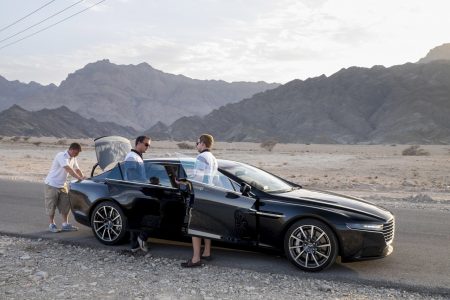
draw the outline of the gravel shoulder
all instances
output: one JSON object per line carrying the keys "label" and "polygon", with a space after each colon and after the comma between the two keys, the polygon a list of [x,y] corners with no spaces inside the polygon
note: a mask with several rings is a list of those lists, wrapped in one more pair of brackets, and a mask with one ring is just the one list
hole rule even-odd
{"label": "gravel shoulder", "polygon": [[447,299],[443,296],[417,293],[400,289],[384,288],[307,278],[307,274],[302,272],[297,276],[257,272],[235,268],[219,267],[206,264],[203,268],[185,269],[180,267],[180,260],[167,258],[155,257],[151,254],[141,254],[132,255],[114,251],[95,249],[63,244],[41,239],[35,240],[2,235],[0,239],[0,299],[89,299],[93,298],[106,299],[276,299],[281,297],[285,299],[318,299],[322,298],[349,299]]}

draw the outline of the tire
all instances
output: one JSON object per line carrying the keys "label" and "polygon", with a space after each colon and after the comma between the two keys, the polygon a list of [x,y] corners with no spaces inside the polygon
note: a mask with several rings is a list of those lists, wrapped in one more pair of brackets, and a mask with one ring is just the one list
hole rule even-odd
{"label": "tire", "polygon": [[331,266],[335,262],[338,251],[338,244],[335,235],[329,226],[318,220],[314,219],[304,219],[297,222],[290,226],[285,235],[284,244],[285,254],[292,263],[304,271],[315,272],[323,270]]}
{"label": "tire", "polygon": [[126,239],[127,235],[127,219],[119,205],[114,202],[110,201],[106,201],[97,205],[94,210],[91,216],[91,228],[95,236],[102,244],[109,245],[116,245],[122,243]]}

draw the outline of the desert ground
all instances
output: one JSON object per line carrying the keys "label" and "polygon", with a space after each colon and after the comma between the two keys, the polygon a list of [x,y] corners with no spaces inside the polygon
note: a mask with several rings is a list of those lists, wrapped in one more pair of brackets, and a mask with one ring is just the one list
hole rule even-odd
{"label": "desert ground", "polygon": [[[308,188],[328,190],[365,198],[375,203],[398,206],[424,206],[448,210],[450,205],[450,145],[423,145],[418,149],[426,155],[405,155],[401,153],[412,145],[329,145],[307,144],[284,144],[278,143],[270,150],[257,143],[231,142],[217,142],[214,146],[214,152],[217,158],[237,160],[259,167]],[[68,148],[69,143],[76,141],[80,143],[83,150],[77,159],[84,174],[89,175],[92,167],[96,162],[93,139],[78,139],[19,137],[0,137],[0,179],[40,182],[44,180],[55,154]],[[144,158],[175,156],[194,156],[198,154],[192,149],[183,149],[174,141],[152,141],[149,151],[144,154]],[[187,141],[183,143],[194,146],[194,141]]]}

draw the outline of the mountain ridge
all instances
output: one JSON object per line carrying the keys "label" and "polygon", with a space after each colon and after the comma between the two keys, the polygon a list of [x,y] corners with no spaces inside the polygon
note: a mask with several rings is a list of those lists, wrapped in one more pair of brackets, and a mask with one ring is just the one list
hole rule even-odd
{"label": "mountain ridge", "polygon": [[450,143],[450,120],[447,116],[450,112],[450,61],[438,61],[425,64],[417,64],[409,63],[387,68],[380,66],[369,68],[353,67],[342,69],[329,77],[321,76],[302,81],[297,79],[239,102],[226,105],[202,117],[183,117],[165,128],[150,128],[146,133],[166,139],[187,140],[194,139],[206,129],[219,140],[228,141],[245,141],[258,142],[270,139],[288,143],[340,143],[347,144],[370,143],[434,143],[441,144]]}
{"label": "mountain ridge", "polygon": [[227,103],[239,101],[256,93],[278,86],[278,83],[252,82],[234,82],[230,83],[218,80],[204,80],[192,79],[183,75],[174,75],[155,69],[145,62],[137,65],[116,65],[107,60],[103,60],[88,64],[84,67],[70,74],[57,86],[53,85],[45,86],[0,80],[0,110],[5,109],[16,103],[26,109],[35,111],[44,108],[54,108],[64,105],[86,118],[92,117],[99,121],[108,121],[113,120],[120,125],[131,126],[138,130],[147,128],[160,121],[169,124],[180,117],[188,115],[203,115]]}
{"label": "mountain ridge", "polygon": [[0,113],[0,135],[7,136],[48,136],[59,137],[82,138],[90,138],[108,135],[120,135],[128,137],[134,137],[137,133],[133,128],[121,126],[111,122],[98,122],[93,119],[86,119],[64,106],[54,109],[43,109],[39,111],[30,112],[16,104],[5,110]]}

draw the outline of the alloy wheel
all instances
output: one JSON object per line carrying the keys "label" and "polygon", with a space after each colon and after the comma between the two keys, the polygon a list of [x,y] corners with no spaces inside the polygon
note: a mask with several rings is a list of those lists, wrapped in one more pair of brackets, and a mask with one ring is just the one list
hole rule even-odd
{"label": "alloy wheel", "polygon": [[328,262],[333,253],[332,245],[330,238],[324,230],[317,226],[307,224],[309,225],[303,225],[297,228],[290,234],[288,242],[289,253],[293,261],[300,266],[306,269],[313,269],[320,268]]}
{"label": "alloy wheel", "polygon": [[121,235],[123,227],[123,222],[122,217],[118,210],[114,206],[103,205],[98,208],[95,212],[93,219],[93,228],[95,233],[98,238],[104,241],[109,242],[115,241]]}

